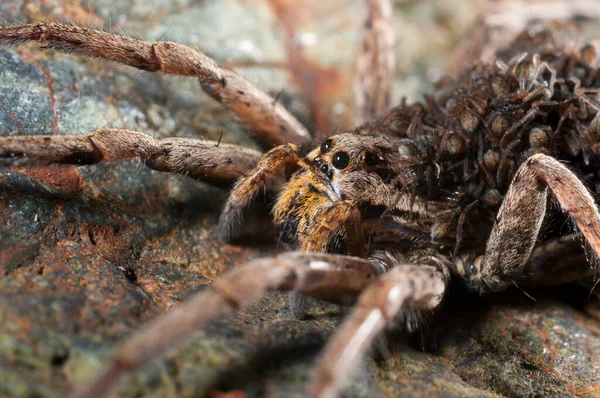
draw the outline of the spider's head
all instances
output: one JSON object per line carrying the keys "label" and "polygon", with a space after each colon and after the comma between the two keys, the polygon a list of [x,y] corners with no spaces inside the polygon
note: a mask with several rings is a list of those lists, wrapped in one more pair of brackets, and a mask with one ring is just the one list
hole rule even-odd
{"label": "spider's head", "polygon": [[366,194],[375,195],[376,191],[390,182],[397,173],[397,169],[393,165],[398,164],[399,153],[398,146],[387,140],[376,136],[353,132],[337,134],[328,138],[317,148],[308,155],[308,159],[313,165],[315,172],[323,176],[333,188],[339,197],[344,199],[369,200]]}
{"label": "spider's head", "polygon": [[454,267],[456,273],[462,277],[470,290],[474,291],[480,294],[491,292],[497,292],[506,289],[511,283],[511,279],[503,278],[493,270],[489,269],[486,265],[484,256],[478,256],[476,257],[470,254],[459,255],[455,261]]}

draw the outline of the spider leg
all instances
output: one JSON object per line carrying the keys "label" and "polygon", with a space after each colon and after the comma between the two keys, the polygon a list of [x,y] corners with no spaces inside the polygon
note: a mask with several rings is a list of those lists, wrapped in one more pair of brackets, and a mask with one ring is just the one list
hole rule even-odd
{"label": "spider leg", "polygon": [[[361,220],[361,215],[359,210],[353,202],[346,200],[342,201],[335,201],[331,206],[319,213],[316,219],[313,227],[308,230],[308,234],[301,239],[300,244],[301,251],[327,252],[328,246],[332,240],[336,238],[336,234],[343,232],[348,246],[348,255],[365,258],[367,246],[364,238]],[[293,316],[297,319],[302,319],[305,315],[309,306],[309,302],[304,294],[295,291],[289,293],[288,300],[289,306]]]}
{"label": "spider leg", "polygon": [[595,277],[595,270],[587,265],[587,257],[585,252],[582,248],[581,239],[582,237],[580,233],[575,233],[559,237],[539,245],[535,247],[525,267],[525,282],[527,286],[545,286],[558,285],[576,281],[588,277]]}
{"label": "spider leg", "polygon": [[300,248],[304,251],[326,252],[328,245],[336,232],[339,232],[342,228],[348,242],[349,255],[355,256],[363,258],[366,256],[366,244],[363,233],[361,221],[361,215],[359,210],[355,204],[347,200],[333,202],[331,206],[318,215],[314,228],[310,228],[308,235],[301,240]]}
{"label": "spider leg", "polygon": [[351,314],[347,317],[342,325],[328,342],[320,359],[314,371],[309,396],[315,398],[336,397],[341,383],[365,352],[372,341],[376,336],[386,325],[404,311],[425,311],[434,309],[441,301],[446,285],[446,279],[443,272],[432,266],[416,264],[399,264],[383,275],[369,286],[360,296]]}
{"label": "spider leg", "polygon": [[261,156],[259,152],[248,148],[198,139],[176,138],[156,139],[147,134],[125,129],[99,129],[85,135],[13,136],[0,137],[0,166],[38,165],[56,163],[82,165],[96,164],[102,161],[114,161],[138,157],[149,167],[156,170],[183,174],[214,185],[230,186],[242,175],[256,165]]}
{"label": "spider leg", "polygon": [[353,121],[355,125],[361,125],[384,114],[390,107],[392,85],[395,65],[394,34],[391,23],[392,8],[390,0],[366,0],[367,12],[367,19],[363,26],[361,49],[356,59],[354,76],[352,85],[353,115]]}
{"label": "spider leg", "polygon": [[248,206],[257,193],[273,178],[276,173],[286,166],[290,167],[296,165],[300,159],[300,153],[298,147],[292,144],[277,146],[265,154],[259,161],[255,168],[251,170],[248,174],[238,180],[233,189],[224,207],[219,220],[219,227],[220,235],[226,239],[230,239],[242,220],[242,212],[245,207]]}
{"label": "spider leg", "polygon": [[523,277],[525,266],[533,250],[545,215],[547,198],[550,191],[564,212],[571,216],[587,242],[591,247],[594,258],[600,255],[600,216],[593,198],[576,175],[554,158],[543,154],[537,154],[528,158],[517,171],[501,206],[487,244],[485,254],[475,259],[472,272],[469,278],[472,286],[481,290],[501,291],[512,283],[514,279]]}
{"label": "spider leg", "polygon": [[[524,131],[523,129],[538,116],[545,114],[539,110],[532,108],[517,122],[512,125],[504,134],[503,138],[501,139],[500,144],[503,148],[509,147],[509,142],[515,142],[521,135]],[[520,134],[515,137],[511,136],[516,130],[520,130]]]}
{"label": "spider leg", "polygon": [[122,35],[76,25],[53,22],[42,22],[34,24],[27,24],[11,26],[0,26],[0,44],[16,45],[29,41],[38,41],[46,47],[62,52],[105,59],[137,68],[154,72],[159,70],[168,74],[198,77],[203,90],[213,98],[231,110],[251,133],[255,139],[267,148],[291,142],[298,144],[309,142],[311,138],[308,132],[281,104],[232,71],[221,68],[214,60],[202,53],[187,46],[171,42],[160,42],[150,43]]}
{"label": "spider leg", "polygon": [[378,274],[378,270],[366,260],[353,257],[320,253],[300,252],[290,252],[271,258],[263,258],[252,261],[235,269],[220,279],[211,287],[204,290],[152,322],[124,342],[98,375],[91,383],[83,385],[72,394],[72,398],[97,398],[108,394],[121,375],[132,371],[177,345],[216,316],[244,308],[260,297],[268,290],[295,290],[314,297],[334,302],[353,302],[360,293]]}
{"label": "spider leg", "polygon": [[[540,93],[543,100],[547,100],[553,96],[557,73],[555,69],[546,61],[541,61],[539,54],[534,54],[532,58],[533,58],[534,69],[529,83],[527,86],[526,92],[530,92],[523,100],[523,101],[528,102],[540,96]],[[532,88],[537,81],[538,77],[542,75],[546,70],[551,74],[548,82],[541,85],[531,93]]]}
{"label": "spider leg", "polygon": [[167,172],[176,172],[213,185],[222,186],[230,188],[238,179],[254,167],[263,155],[256,150],[236,145],[220,143],[213,141],[185,138],[172,137],[159,140],[163,151],[144,160],[145,165],[155,170]]}

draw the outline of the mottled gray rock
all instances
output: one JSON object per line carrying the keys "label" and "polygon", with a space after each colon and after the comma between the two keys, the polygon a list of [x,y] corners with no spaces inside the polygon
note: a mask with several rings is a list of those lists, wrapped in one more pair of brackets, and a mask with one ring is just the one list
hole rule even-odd
{"label": "mottled gray rock", "polygon": [[[152,318],[207,286],[230,268],[276,248],[226,244],[214,237],[215,220],[226,192],[187,179],[151,171],[135,160],[89,167],[45,167],[0,169],[0,397],[63,397],[75,383],[93,376],[121,340]],[[348,381],[345,397],[401,396],[478,397],[507,396],[598,396],[600,392],[600,346],[597,301],[588,300],[583,313],[581,291],[575,289],[566,301],[563,291],[530,292],[540,300],[535,303],[516,290],[488,299],[453,297],[421,341],[411,344],[401,331],[389,331],[384,350],[374,349]],[[42,51],[34,44],[17,49],[0,49],[0,134],[80,134],[102,126],[125,126],[159,136],[198,136],[217,139],[223,129],[225,141],[252,145],[230,114],[205,96],[192,79],[164,77],[92,60],[78,59]],[[222,391],[242,390],[249,396],[301,397],[317,354],[344,315],[338,307],[316,304],[309,320],[293,321],[284,296],[271,293],[247,310],[212,323],[184,346],[122,381],[117,396],[202,396],[210,389]],[[272,8],[278,1],[96,1],[90,14],[86,1],[29,0],[0,3],[0,20],[39,20],[45,18],[64,18],[99,25],[119,24],[128,32],[152,40],[162,37],[200,46],[224,64],[234,67],[273,95],[284,89],[281,99],[306,125],[313,126],[306,95],[288,66],[281,22]],[[296,29],[315,77],[336,77],[329,88],[318,93],[329,128],[349,126],[349,86],[355,42],[365,13],[362,1],[305,1],[296,6]],[[433,2],[397,2],[395,18],[401,58],[395,93],[415,99],[431,88],[431,77],[440,76],[444,61],[474,18],[468,6],[453,7],[451,1]]]}

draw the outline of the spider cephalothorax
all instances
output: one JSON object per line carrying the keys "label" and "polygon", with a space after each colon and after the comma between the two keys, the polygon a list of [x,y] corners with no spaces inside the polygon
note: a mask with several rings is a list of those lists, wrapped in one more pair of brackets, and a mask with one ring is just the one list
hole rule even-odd
{"label": "spider cephalothorax", "polygon": [[411,187],[416,184],[417,176],[411,165],[414,160],[409,156],[402,153],[402,141],[388,136],[379,136],[358,131],[343,133],[328,138],[318,147],[298,162],[301,169],[295,173],[279,195],[273,210],[275,224],[281,226],[283,235],[296,247],[300,246],[310,249],[310,245],[302,243],[310,237],[314,225],[319,225],[319,218],[324,217],[329,208],[343,202],[357,207],[365,220],[370,217],[379,217],[385,212],[411,214],[411,217],[427,217],[444,206],[440,203],[422,200],[411,195]]}
{"label": "spider cephalothorax", "polygon": [[[426,104],[401,104],[379,118],[349,132],[335,134],[317,144],[284,108],[231,71],[224,70],[203,54],[175,43],[150,43],[73,25],[45,23],[0,28],[0,42],[15,43],[34,39],[59,50],[105,58],[153,71],[199,77],[202,89],[231,109],[269,150],[264,156],[247,148],[191,139],[155,139],[143,133],[120,129],[101,129],[84,136],[13,136],[0,138],[0,163],[11,165],[67,163],[80,165],[138,157],[153,169],[185,174],[216,185],[234,186],[221,215],[218,229],[226,239],[238,233],[246,206],[268,187],[276,198],[271,214],[281,240],[297,251],[246,263],[126,340],[98,377],[74,395],[81,397],[101,397],[123,372],[133,370],[174,345],[219,314],[244,307],[269,290],[283,290],[356,307],[330,341],[315,371],[310,395],[317,397],[335,396],[345,375],[386,323],[399,319],[409,323],[415,314],[430,312],[440,304],[452,275],[459,276],[475,291],[499,291],[516,282],[562,283],[595,271],[593,266],[578,273],[542,275],[540,264],[561,255],[560,228],[539,233],[546,218],[548,198],[553,197],[590,247],[593,257],[600,253],[600,219],[594,198],[598,197],[598,101],[591,95],[599,92],[598,58],[594,48],[585,47],[578,53],[543,31],[520,37],[515,48],[528,51],[469,68],[454,81],[445,80],[434,97],[426,97]],[[309,145],[314,149],[304,155],[299,148]],[[571,170],[556,159],[572,161]],[[583,185],[583,180],[591,181],[592,193]]]}

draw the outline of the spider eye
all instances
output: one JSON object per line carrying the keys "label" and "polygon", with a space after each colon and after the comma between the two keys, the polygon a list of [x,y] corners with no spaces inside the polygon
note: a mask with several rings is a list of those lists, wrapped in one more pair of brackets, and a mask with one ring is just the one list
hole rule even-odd
{"label": "spider eye", "polygon": [[378,157],[375,155],[369,152],[365,152],[361,157],[361,161],[367,166],[373,166],[377,165],[378,161]]}
{"label": "spider eye", "polygon": [[320,147],[320,150],[322,154],[328,152],[331,147],[332,143],[332,139],[328,139],[322,143]]}
{"label": "spider eye", "polygon": [[464,276],[467,278],[471,277],[474,274],[475,270],[475,266],[472,262],[468,264],[467,264],[464,270]]}
{"label": "spider eye", "polygon": [[344,169],[348,166],[350,162],[350,158],[348,154],[345,152],[339,151],[341,152],[336,152],[333,156],[332,160],[332,164],[336,169],[340,170]]}

